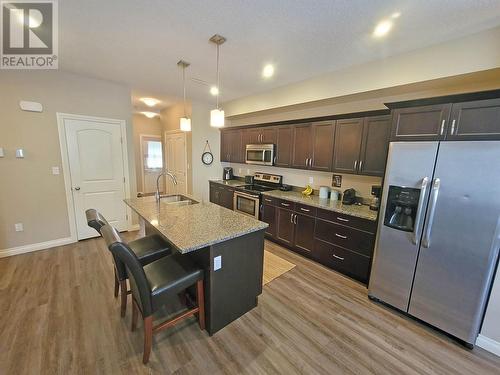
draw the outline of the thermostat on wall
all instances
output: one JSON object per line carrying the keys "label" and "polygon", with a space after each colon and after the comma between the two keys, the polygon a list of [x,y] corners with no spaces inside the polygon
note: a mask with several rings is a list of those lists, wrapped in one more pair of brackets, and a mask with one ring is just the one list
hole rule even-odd
{"label": "thermostat on wall", "polygon": [[28,101],[21,101],[19,102],[20,108],[24,111],[37,112],[41,112],[43,111],[43,107],[41,103]]}

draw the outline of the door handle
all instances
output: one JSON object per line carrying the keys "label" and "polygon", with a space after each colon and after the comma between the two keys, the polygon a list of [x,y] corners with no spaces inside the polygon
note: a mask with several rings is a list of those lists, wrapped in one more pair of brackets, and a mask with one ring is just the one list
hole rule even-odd
{"label": "door handle", "polygon": [[440,178],[435,178],[432,188],[430,200],[429,212],[423,239],[422,240],[422,244],[425,248],[429,248],[431,241],[430,242],[432,228],[438,196],[440,185]]}
{"label": "door handle", "polygon": [[414,229],[412,235],[412,240],[413,244],[418,245],[420,235],[422,218],[423,214],[423,207],[425,200],[429,179],[428,177],[424,177],[421,184],[421,188],[420,197],[418,202],[416,216],[414,225]]}
{"label": "door handle", "polygon": [[77,186],[78,187],[74,187],[75,192],[76,191],[79,191],[81,188]]}

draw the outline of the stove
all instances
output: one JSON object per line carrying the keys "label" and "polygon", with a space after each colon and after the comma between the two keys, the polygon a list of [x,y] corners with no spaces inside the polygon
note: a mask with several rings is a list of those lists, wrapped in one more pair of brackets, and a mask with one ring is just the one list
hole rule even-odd
{"label": "stove", "polygon": [[255,217],[255,218],[259,219],[262,192],[279,189],[282,185],[282,176],[262,173],[255,173],[254,180],[254,184],[249,184],[236,187],[234,195],[234,210],[243,214]]}

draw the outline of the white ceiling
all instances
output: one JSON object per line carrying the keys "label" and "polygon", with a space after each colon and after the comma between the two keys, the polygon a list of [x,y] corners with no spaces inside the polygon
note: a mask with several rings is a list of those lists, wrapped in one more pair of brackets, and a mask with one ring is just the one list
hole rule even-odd
{"label": "white ceiling", "polygon": [[[139,95],[160,96],[165,103],[181,96],[181,72],[176,63],[181,57],[192,64],[187,71],[189,76],[215,82],[215,47],[207,39],[215,33],[225,36],[227,41],[221,48],[221,100],[226,101],[302,80],[328,72],[405,52],[460,37],[500,25],[500,0],[254,0],[250,1],[224,0],[148,0],[61,0],[59,6],[60,69],[126,84]],[[370,36],[376,23],[395,12],[402,12],[391,33],[380,41]],[[207,86],[189,82],[188,95],[198,100],[211,100]],[[261,78],[261,69],[268,61],[276,65],[276,75],[268,81]]]}

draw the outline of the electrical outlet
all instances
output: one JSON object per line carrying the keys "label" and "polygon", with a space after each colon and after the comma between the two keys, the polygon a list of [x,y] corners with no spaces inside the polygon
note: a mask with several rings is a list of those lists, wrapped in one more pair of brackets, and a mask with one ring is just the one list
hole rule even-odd
{"label": "electrical outlet", "polygon": [[60,174],[60,170],[59,167],[55,166],[53,167],[52,168],[52,174],[54,175],[58,175]]}
{"label": "electrical outlet", "polygon": [[0,157],[4,158],[3,157],[5,156],[4,151],[4,150],[1,146],[0,148]]}
{"label": "electrical outlet", "polygon": [[24,230],[23,225],[23,223],[16,223],[15,226],[15,231],[18,232],[22,232]]}
{"label": "electrical outlet", "polygon": [[239,168],[238,171],[238,172],[241,177],[242,169],[243,168]]}
{"label": "electrical outlet", "polygon": [[309,184],[313,184],[314,183],[314,179],[311,175],[309,178]]}
{"label": "electrical outlet", "polygon": [[214,271],[216,271],[222,268],[222,260],[220,255],[214,258]]}

